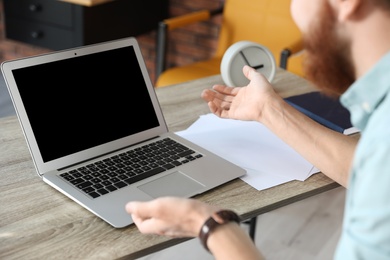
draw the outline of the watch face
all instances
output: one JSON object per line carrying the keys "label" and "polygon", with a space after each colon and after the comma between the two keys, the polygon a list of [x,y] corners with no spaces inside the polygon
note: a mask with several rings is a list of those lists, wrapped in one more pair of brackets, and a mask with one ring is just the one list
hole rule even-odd
{"label": "watch face", "polygon": [[222,77],[225,82],[228,86],[245,86],[250,82],[244,75],[242,71],[243,65],[248,65],[253,68],[257,71],[261,73],[271,82],[274,76],[275,72],[275,62],[272,53],[265,47],[259,44],[251,42],[246,41],[242,41],[232,45],[225,53],[221,65],[221,71]]}

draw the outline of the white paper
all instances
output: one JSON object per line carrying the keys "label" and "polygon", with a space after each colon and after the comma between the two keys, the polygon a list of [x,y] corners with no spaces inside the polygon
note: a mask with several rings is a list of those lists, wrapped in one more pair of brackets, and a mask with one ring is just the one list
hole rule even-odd
{"label": "white paper", "polygon": [[240,179],[259,190],[268,188],[293,180],[298,180],[303,181],[312,174],[318,172],[311,164],[260,123],[228,119],[222,119],[210,113],[202,116],[192,125],[186,130],[176,133],[181,136],[205,148],[247,170],[247,174]]}

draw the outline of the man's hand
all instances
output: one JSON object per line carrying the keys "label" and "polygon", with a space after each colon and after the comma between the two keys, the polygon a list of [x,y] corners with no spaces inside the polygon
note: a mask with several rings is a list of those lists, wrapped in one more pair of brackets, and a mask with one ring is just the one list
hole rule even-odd
{"label": "man's hand", "polygon": [[208,102],[209,107],[212,113],[222,118],[245,120],[261,121],[261,115],[264,106],[268,99],[269,98],[280,98],[275,92],[272,86],[262,74],[257,72],[252,68],[248,66],[244,66],[243,71],[244,75],[251,81],[246,87],[234,87],[234,88],[221,85],[214,85],[212,90],[208,89],[204,90],[201,95],[204,100]]}
{"label": "man's hand", "polygon": [[143,233],[150,233],[174,237],[197,237],[203,224],[214,212],[218,211],[218,208],[193,199],[187,199],[172,197],[165,197],[146,202],[129,202],[126,206],[126,211],[133,216],[132,217],[139,230]]}

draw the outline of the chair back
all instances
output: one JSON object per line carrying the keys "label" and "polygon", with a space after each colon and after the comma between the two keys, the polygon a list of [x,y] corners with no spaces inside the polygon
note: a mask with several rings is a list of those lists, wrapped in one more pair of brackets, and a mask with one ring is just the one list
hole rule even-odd
{"label": "chair back", "polygon": [[[216,54],[215,57],[222,57],[227,48],[236,42],[244,40],[253,41],[261,44],[267,47],[273,53],[278,66],[280,54],[285,47],[301,47],[301,34],[294,22],[290,13],[290,4],[291,0],[226,0],[224,5],[222,21]],[[288,69],[302,74],[300,62],[289,61]],[[295,43],[300,46],[286,46],[291,43]],[[290,68],[295,65],[298,68]]]}

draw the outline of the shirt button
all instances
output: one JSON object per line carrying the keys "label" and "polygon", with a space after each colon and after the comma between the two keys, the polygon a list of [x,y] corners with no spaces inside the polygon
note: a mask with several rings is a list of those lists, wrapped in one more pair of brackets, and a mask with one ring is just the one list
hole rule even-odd
{"label": "shirt button", "polygon": [[364,111],[369,113],[370,111],[371,113],[371,108],[369,103],[368,102],[364,102],[363,104],[362,102],[362,107]]}

